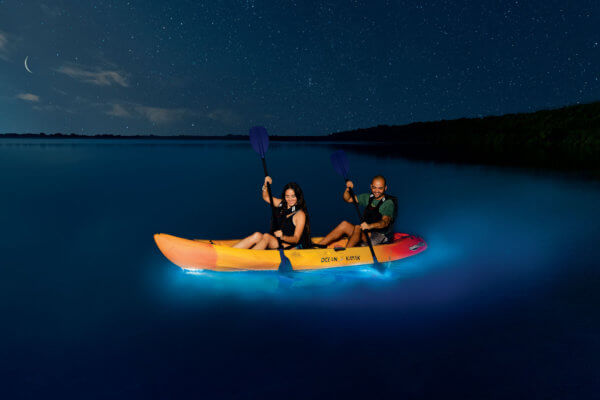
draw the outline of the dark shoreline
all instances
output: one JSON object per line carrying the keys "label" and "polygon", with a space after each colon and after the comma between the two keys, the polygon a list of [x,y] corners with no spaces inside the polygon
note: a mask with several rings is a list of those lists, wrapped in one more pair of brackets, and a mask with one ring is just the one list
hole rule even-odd
{"label": "dark shoreline", "polygon": [[[482,164],[578,171],[600,177],[600,101],[550,110],[542,110],[538,112],[479,118],[447,120],[415,123],[398,126],[382,126],[335,133],[322,136],[285,136],[271,135],[270,140],[274,142],[297,142],[330,144],[344,147],[349,146],[354,151],[364,152],[383,157],[400,157],[424,160],[459,163]],[[249,136],[233,134],[219,136],[177,135],[173,136],[151,135],[122,135],[106,134],[96,135],[29,133],[0,133],[0,139],[60,139],[202,141],[247,141]],[[357,144],[367,145],[357,150]]]}

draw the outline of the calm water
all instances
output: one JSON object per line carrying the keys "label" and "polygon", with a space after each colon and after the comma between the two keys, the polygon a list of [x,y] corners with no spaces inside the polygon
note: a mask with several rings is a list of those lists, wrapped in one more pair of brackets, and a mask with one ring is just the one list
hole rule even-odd
{"label": "calm water", "polygon": [[[263,167],[248,143],[215,142],[73,141],[4,140],[0,142],[0,273],[0,308],[3,318],[0,334],[0,397],[7,398],[61,396],[65,398],[166,398],[174,396],[255,398],[274,397],[296,398],[354,396],[452,396],[488,398],[590,398],[600,392],[600,272],[600,184],[571,174],[409,161],[400,158],[375,156],[347,147],[353,179],[366,192],[371,175],[381,172],[389,178],[389,192],[401,197],[397,230],[422,235],[430,248],[420,255],[394,264],[384,276],[367,268],[300,273],[285,278],[275,273],[222,273],[186,274],[166,260],[153,245],[152,233],[163,232],[191,238],[237,238],[268,227],[269,210],[260,197]],[[354,218],[353,208],[340,200],[343,182],[330,165],[329,156],[336,148],[324,145],[272,144],[267,157],[276,193],[291,179],[303,186],[315,234],[323,234],[341,220]]]}

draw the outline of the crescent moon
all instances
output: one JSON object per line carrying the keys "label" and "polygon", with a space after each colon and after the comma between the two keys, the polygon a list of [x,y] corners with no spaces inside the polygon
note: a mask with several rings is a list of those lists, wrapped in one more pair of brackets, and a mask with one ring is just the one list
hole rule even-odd
{"label": "crescent moon", "polygon": [[27,63],[28,59],[28,56],[26,56],[24,63],[25,68],[29,73],[33,74],[33,73],[29,68]]}

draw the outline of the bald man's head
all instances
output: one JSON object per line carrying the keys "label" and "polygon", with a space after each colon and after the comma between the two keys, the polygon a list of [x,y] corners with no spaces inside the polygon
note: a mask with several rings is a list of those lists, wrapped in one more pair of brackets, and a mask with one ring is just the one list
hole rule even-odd
{"label": "bald man's head", "polygon": [[381,180],[383,184],[383,186],[386,186],[387,184],[387,182],[384,176],[382,175],[377,175],[372,179],[372,183],[376,180]]}
{"label": "bald man's head", "polygon": [[387,186],[385,178],[381,175],[377,175],[372,179],[371,186],[371,191],[376,199],[380,199],[384,194],[387,189]]}

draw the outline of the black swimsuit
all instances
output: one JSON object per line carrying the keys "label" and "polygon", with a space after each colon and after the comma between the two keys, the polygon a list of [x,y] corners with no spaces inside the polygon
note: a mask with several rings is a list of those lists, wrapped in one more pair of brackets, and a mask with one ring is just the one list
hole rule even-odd
{"label": "black swimsuit", "polygon": [[[294,236],[295,230],[295,226],[293,222],[293,216],[297,211],[294,207],[288,208],[284,210],[281,202],[279,209],[278,222],[276,226],[278,226],[284,236]],[[284,248],[298,247],[297,248],[310,248],[307,231],[305,225],[304,230],[298,243],[297,244],[286,242],[282,240],[283,243],[291,245]]]}

